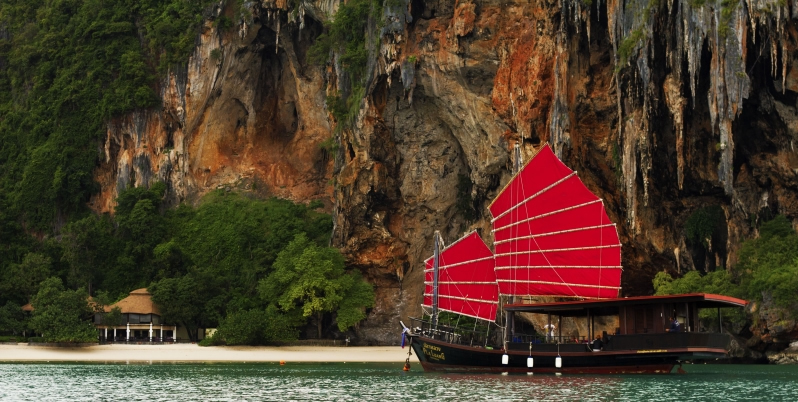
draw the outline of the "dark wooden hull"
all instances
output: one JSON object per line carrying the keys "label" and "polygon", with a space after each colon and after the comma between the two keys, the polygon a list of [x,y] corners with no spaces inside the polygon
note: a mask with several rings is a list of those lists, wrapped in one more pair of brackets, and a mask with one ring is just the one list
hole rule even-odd
{"label": "dark wooden hull", "polygon": [[[409,335],[410,344],[425,371],[468,372],[574,373],[583,374],[670,373],[674,366],[685,360],[722,358],[727,356],[726,349],[712,345],[704,346],[671,345],[674,347],[648,349],[619,349],[594,352],[589,350],[586,344],[549,344],[533,345],[532,350],[519,350],[524,344],[514,344],[507,353],[509,358],[508,364],[502,364],[503,350],[488,349],[455,344],[419,335]],[[527,359],[530,355],[533,359],[533,368],[527,367]],[[560,368],[555,367],[555,360],[560,355],[562,364]]]}

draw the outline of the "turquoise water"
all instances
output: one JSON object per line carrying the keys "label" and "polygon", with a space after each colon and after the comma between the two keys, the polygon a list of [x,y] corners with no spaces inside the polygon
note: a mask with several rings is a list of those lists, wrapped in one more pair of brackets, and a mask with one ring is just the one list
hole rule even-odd
{"label": "turquoise water", "polygon": [[684,365],[687,374],[603,376],[569,375],[485,375],[424,373],[416,362],[410,372],[402,372],[402,363],[339,363],[321,364],[299,363],[282,366],[268,363],[155,364],[9,363],[0,365],[0,401],[201,401],[280,400],[345,401],[353,400],[412,401],[440,400],[449,401],[518,400],[619,401],[798,401],[798,366],[750,365]]}

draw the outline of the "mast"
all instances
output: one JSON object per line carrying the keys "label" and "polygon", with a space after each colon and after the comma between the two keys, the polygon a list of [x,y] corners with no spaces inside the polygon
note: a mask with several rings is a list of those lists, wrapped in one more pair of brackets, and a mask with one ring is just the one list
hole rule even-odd
{"label": "mast", "polygon": [[[517,175],[520,171],[522,166],[521,156],[520,143],[516,141],[514,149],[514,161],[513,176]],[[509,304],[514,302],[514,296],[510,295],[508,300]],[[513,333],[514,331],[514,321],[513,324]]]}
{"label": "mast", "polygon": [[438,304],[439,282],[439,268],[440,246],[440,233],[436,230],[434,233],[434,245],[433,268],[433,284],[432,307],[431,325],[434,329],[437,326],[438,314]]}
{"label": "mast", "polygon": [[[505,310],[505,330],[506,340],[511,340],[515,333],[514,326],[514,315],[508,311]],[[516,142],[514,148],[514,157],[513,176],[517,175],[521,171],[522,164],[520,146],[520,142]],[[514,296],[510,294],[507,298],[507,303],[510,304],[514,303]]]}

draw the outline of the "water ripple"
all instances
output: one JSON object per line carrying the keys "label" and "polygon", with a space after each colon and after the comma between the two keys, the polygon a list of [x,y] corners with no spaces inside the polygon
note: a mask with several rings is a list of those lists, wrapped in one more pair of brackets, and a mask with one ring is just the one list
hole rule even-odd
{"label": "water ripple", "polygon": [[798,400],[798,366],[695,365],[686,367],[688,374],[618,376],[546,375],[488,375],[423,373],[417,365],[409,372],[401,372],[401,364],[291,364],[284,366],[273,364],[80,364],[10,363],[0,365],[0,401],[170,401],[196,400],[207,401],[256,401],[269,400],[292,401],[394,401],[425,401],[433,399],[447,401],[540,401],[544,400],[589,401],[639,401],[676,400],[683,401]]}

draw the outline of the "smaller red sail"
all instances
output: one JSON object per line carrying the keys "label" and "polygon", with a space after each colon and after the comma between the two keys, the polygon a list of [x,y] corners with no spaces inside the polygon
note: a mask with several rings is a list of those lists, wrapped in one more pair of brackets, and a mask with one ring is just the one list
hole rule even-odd
{"label": "smaller red sail", "polygon": [[[438,309],[490,321],[495,320],[498,302],[498,287],[495,274],[493,254],[476,232],[471,232],[440,252],[439,260],[438,291]],[[433,256],[425,261],[425,288],[423,306],[432,307],[433,287]]]}

